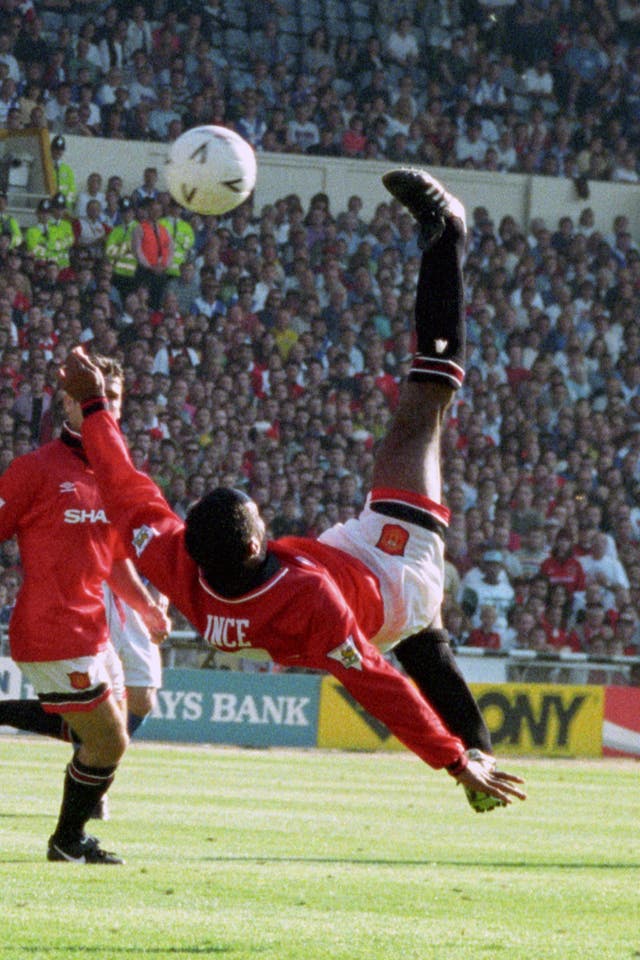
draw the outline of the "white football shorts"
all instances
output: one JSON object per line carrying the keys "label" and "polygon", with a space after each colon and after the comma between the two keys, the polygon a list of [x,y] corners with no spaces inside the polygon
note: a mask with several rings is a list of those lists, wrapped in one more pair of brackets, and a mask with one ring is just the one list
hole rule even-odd
{"label": "white football shorts", "polygon": [[[374,490],[368,497],[360,515],[342,524],[337,524],[322,533],[318,540],[352,555],[364,563],[378,577],[384,609],[384,624],[371,642],[384,651],[389,650],[404,638],[429,626],[433,621],[441,606],[444,588],[444,540],[438,528],[442,529],[448,521],[448,510],[426,499],[406,491]],[[403,518],[403,512],[429,524],[430,528]],[[382,509],[396,511],[394,516],[372,510],[372,502]]]}
{"label": "white football shorts", "polygon": [[124,693],[122,683],[118,681],[117,672],[112,661],[118,661],[111,650],[106,649],[94,655],[65,660],[45,662],[21,662],[17,663],[27,681],[33,686],[45,711],[53,713],[80,712],[88,712],[94,709],[108,698],[112,690],[117,700],[116,689],[120,685],[121,697]]}
{"label": "white football shorts", "polygon": [[127,686],[159,689],[162,684],[162,670],[160,650],[151,640],[148,632],[139,614],[128,606],[123,604],[118,608],[110,591],[105,588],[105,606],[108,628],[112,644],[121,661],[124,672],[124,681]]}

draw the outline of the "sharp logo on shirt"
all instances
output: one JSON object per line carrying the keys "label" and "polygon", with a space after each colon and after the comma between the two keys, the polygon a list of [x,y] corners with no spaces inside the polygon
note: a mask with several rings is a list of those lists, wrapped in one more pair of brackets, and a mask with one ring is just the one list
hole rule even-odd
{"label": "sharp logo on shirt", "polygon": [[59,486],[59,493],[71,493],[75,492],[75,483],[72,481],[64,481]]}
{"label": "sharp logo on shirt", "polygon": [[158,535],[157,531],[146,525],[133,530],[132,544],[138,557],[140,557],[142,553],[154,537]]}
{"label": "sharp logo on shirt", "polygon": [[250,624],[249,619],[237,619],[214,615],[207,615],[207,625],[204,632],[204,639],[210,645],[225,650],[234,650],[251,647],[251,643],[246,638],[246,633]]}
{"label": "sharp logo on shirt", "polygon": [[379,549],[391,555],[398,556],[404,555],[405,548],[409,538],[409,534],[407,530],[401,526],[396,524],[384,524],[380,537],[376,545]]}
{"label": "sharp logo on shirt", "polygon": [[106,524],[109,522],[103,509],[96,509],[86,510],[78,508],[69,508],[64,513],[64,522],[70,524],[77,524],[86,523],[93,524],[102,523]]}
{"label": "sharp logo on shirt", "polygon": [[91,685],[90,677],[88,673],[84,673],[75,671],[68,674],[69,679],[71,686],[74,690],[87,690]]}
{"label": "sharp logo on shirt", "polygon": [[327,657],[331,658],[339,662],[347,669],[351,669],[362,670],[362,656],[351,636],[340,645],[327,653]]}

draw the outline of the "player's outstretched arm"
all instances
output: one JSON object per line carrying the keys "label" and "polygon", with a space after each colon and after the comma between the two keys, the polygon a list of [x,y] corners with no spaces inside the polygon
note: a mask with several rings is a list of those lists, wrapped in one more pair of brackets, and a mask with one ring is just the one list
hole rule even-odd
{"label": "player's outstretched arm", "polygon": [[177,570],[189,562],[184,546],[183,521],[171,510],[161,491],[148,475],[136,469],[131,461],[126,444],[117,424],[106,408],[102,375],[81,348],[76,348],[69,356],[59,377],[64,389],[82,405],[85,418],[82,429],[83,447],[95,474],[109,520],[115,525],[127,550],[139,570],[164,594],[174,600]]}

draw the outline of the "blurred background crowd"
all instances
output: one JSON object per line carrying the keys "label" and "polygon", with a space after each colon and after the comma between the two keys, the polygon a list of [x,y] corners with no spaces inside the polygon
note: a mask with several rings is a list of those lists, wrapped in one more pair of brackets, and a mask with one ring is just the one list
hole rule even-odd
{"label": "blurred background crowd", "polygon": [[[446,622],[455,643],[492,649],[575,650],[602,657],[640,654],[640,251],[623,210],[612,212],[609,231],[598,232],[587,201],[589,179],[638,182],[640,134],[640,2],[430,0],[390,3],[337,0],[108,4],[3,0],[0,4],[0,127],[48,127],[58,193],[38,205],[37,222],[26,228],[7,213],[7,195],[0,193],[0,466],[56,434],[62,419],[55,372],[77,342],[123,360],[126,395],[122,422],[137,466],[152,473],[179,514],[211,484],[242,486],[257,500],[273,535],[316,534],[358,512],[369,484],[374,446],[389,421],[412,353],[412,313],[419,258],[413,221],[395,202],[382,202],[366,220],[357,194],[339,211],[320,193],[305,207],[295,193],[259,210],[248,203],[224,218],[190,216],[158,188],[158,170],[148,167],[132,195],[124,196],[121,177],[93,173],[81,184],[65,160],[66,134],[169,141],[192,125],[217,122],[234,128],[260,151],[329,155],[570,177],[586,198],[581,215],[522,225],[509,215],[495,223],[483,206],[469,210],[470,234],[465,270],[469,329],[467,377],[452,409],[445,435],[445,495],[454,515],[447,536]],[[0,547],[0,622],[7,622],[21,575],[17,547],[10,541]]]}

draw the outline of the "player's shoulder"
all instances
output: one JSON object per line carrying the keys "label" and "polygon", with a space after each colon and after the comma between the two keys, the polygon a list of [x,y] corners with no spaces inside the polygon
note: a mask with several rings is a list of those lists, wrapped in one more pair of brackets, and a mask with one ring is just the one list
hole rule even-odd
{"label": "player's shoulder", "polygon": [[[331,546],[316,539],[305,537],[284,537],[269,543],[269,550],[276,554],[282,563],[287,565],[296,576],[299,582],[306,580],[316,591],[323,589],[320,585],[324,582],[333,584],[333,571],[337,556],[341,552],[336,550]],[[346,561],[346,557],[342,554],[342,560]]]}
{"label": "player's shoulder", "polygon": [[321,566],[320,552],[313,547],[317,542],[310,538],[290,536],[285,536],[269,542],[269,550],[276,554],[281,561],[289,562],[304,569],[309,569]]}

